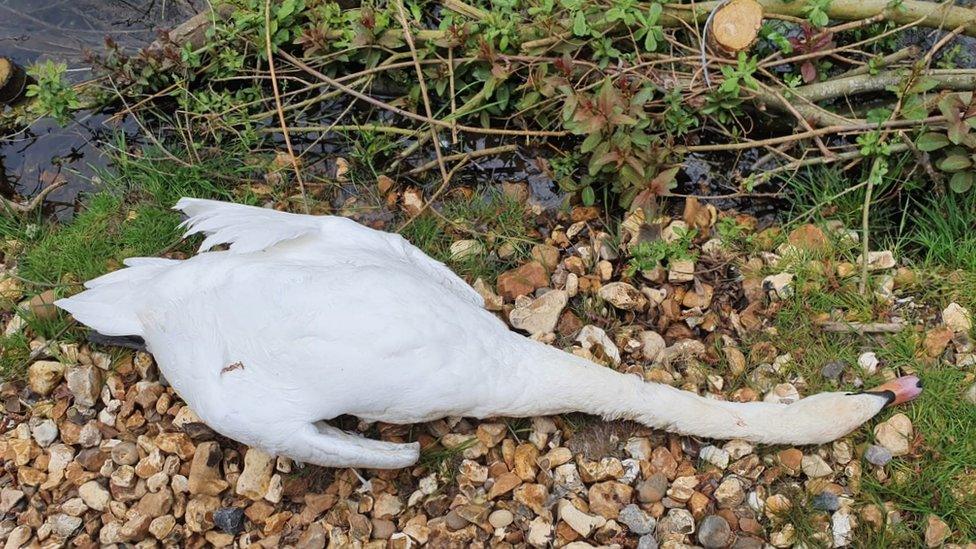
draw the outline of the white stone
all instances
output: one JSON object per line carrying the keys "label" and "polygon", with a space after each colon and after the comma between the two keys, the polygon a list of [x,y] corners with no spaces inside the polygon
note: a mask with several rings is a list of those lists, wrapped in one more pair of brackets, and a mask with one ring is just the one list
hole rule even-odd
{"label": "white stone", "polygon": [[956,333],[968,333],[972,328],[972,318],[969,310],[954,302],[948,305],[942,312],[942,319],[944,324]]}
{"label": "white stone", "polygon": [[893,416],[875,427],[874,432],[876,438],[879,444],[889,450],[893,456],[900,456],[908,454],[910,450],[910,445],[914,438],[913,426],[911,421],[904,413],[900,413]]}
{"label": "white stone", "polygon": [[762,282],[762,286],[765,291],[769,292],[770,296],[779,299],[787,299],[793,295],[793,283],[794,275],[791,273],[785,272],[765,277]]}
{"label": "white stone", "polygon": [[729,453],[725,450],[712,445],[708,445],[701,448],[699,452],[699,457],[703,460],[708,462],[723,470],[728,466],[730,459]]}
{"label": "white stone", "polygon": [[513,328],[525,331],[532,335],[549,333],[553,331],[558,323],[559,317],[568,302],[568,294],[562,290],[552,290],[533,300],[518,301],[515,308],[509,313],[509,319]]}
{"label": "white stone", "polygon": [[871,375],[875,374],[878,369],[879,361],[875,352],[865,352],[859,356],[858,361],[859,366],[866,374]]}
{"label": "white stone", "polygon": [[80,486],[78,490],[79,495],[87,506],[97,511],[104,511],[111,499],[110,493],[97,482],[93,480],[85,483]]}
{"label": "white stone", "polygon": [[639,337],[641,344],[641,353],[646,360],[652,361],[656,361],[662,352],[666,347],[666,342],[660,334],[651,330],[641,331]]}
{"label": "white stone", "polygon": [[450,249],[450,255],[452,260],[458,261],[484,254],[485,248],[478,240],[460,240],[451,244]]}
{"label": "white stone", "polygon": [[620,354],[618,348],[608,336],[604,330],[596,326],[588,325],[582,328],[577,336],[576,340],[581,344],[584,349],[593,352],[595,347],[599,347],[603,349],[603,354],[615,365],[619,364],[621,360]]}
{"label": "white stone", "polygon": [[801,466],[804,473],[811,478],[818,478],[827,476],[833,473],[831,468],[824,459],[817,455],[813,454],[814,455],[803,455],[801,462]]}
{"label": "white stone", "polygon": [[568,500],[562,499],[558,505],[559,518],[567,523],[570,527],[584,538],[588,537],[592,531],[606,524],[606,519],[600,516],[584,513],[578,509]]}
{"label": "white stone", "polygon": [[[882,251],[869,251],[868,256],[868,270],[873,271],[884,270],[894,268],[896,265],[896,261],[892,252],[887,250]],[[859,255],[855,263],[859,266],[863,264],[863,255]]]}

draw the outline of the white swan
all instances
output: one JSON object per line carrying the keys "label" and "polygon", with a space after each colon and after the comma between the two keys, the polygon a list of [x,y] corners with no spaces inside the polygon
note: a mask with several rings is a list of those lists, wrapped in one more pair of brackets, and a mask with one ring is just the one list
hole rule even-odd
{"label": "white swan", "polygon": [[343,432],[321,421],[345,414],[396,424],[422,422],[446,416],[534,416],[580,411],[611,418],[626,418],[673,432],[720,439],[739,438],[762,443],[815,444],[840,438],[873,416],[888,403],[909,400],[921,391],[917,377],[900,378],[867,394],[821,393],[790,404],[722,402],[625,375],[516,334],[485,308],[480,296],[460,278],[397,235],[376,231],[340,217],[299,215],[215,201],[184,198],[175,207],[187,215],[188,234],[205,233],[201,251],[229,242],[230,250],[204,253],[183,261],[154,258],[130,258],[126,268],[87,282],[86,291],[55,303],[104,335],[140,335],[174,389],[208,425],[224,435],[274,454],[324,466],[386,468],[406,467],[417,461],[420,446],[372,440]]}

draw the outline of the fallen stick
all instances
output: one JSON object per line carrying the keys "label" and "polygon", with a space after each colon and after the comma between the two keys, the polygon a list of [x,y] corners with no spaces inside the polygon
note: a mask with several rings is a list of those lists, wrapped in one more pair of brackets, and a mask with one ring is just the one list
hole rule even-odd
{"label": "fallen stick", "polygon": [[[442,157],[445,162],[466,159],[472,159],[481,157],[499,155],[514,152],[518,149],[518,145],[513,144],[477,150],[465,153],[459,153]],[[438,166],[437,160],[433,160],[406,172],[410,175],[416,175],[422,173]]]}
{"label": "fallen stick", "polygon": [[825,332],[842,333],[856,333],[860,334],[875,333],[898,333],[902,331],[906,325],[900,322],[883,322],[869,323],[853,322],[830,321],[822,323],[821,327]]}

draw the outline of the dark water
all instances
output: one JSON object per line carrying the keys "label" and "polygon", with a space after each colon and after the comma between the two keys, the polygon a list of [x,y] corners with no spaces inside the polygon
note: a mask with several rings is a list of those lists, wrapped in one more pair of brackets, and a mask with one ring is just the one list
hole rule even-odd
{"label": "dark water", "polygon": [[[128,50],[134,51],[152,42],[157,35],[157,29],[171,28],[191,16],[207,4],[202,0],[0,0],[0,56],[10,57],[23,67],[48,59],[64,62],[69,66],[68,78],[75,83],[88,79],[91,73],[84,61],[86,50],[101,51],[106,37],[110,37]],[[127,120],[117,123],[106,122],[110,115],[102,113],[82,113],[64,129],[50,119],[40,120],[25,130],[0,136],[0,191],[5,195],[31,196],[56,177],[66,177],[69,185],[51,194],[49,200],[59,211],[69,210],[79,192],[90,188],[92,177],[108,162],[94,145],[111,139],[118,129],[137,136],[135,124]]]}

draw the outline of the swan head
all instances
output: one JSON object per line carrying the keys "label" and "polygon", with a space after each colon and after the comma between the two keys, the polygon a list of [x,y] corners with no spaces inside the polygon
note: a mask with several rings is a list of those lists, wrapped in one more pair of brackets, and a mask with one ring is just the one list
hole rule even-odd
{"label": "swan head", "polygon": [[876,395],[886,399],[886,405],[896,405],[911,401],[916,398],[921,394],[923,386],[922,382],[917,376],[911,375],[901,377],[887,382],[869,391],[865,391],[866,394]]}

